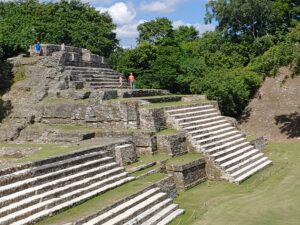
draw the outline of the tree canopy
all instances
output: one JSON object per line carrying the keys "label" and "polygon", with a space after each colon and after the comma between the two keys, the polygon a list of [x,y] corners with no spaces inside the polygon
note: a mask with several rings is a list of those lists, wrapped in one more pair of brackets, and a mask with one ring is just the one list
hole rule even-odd
{"label": "tree canopy", "polygon": [[95,53],[107,56],[114,50],[117,44],[116,35],[113,31],[115,27],[110,16],[106,13],[100,13],[94,8],[77,0],[64,0],[57,2],[48,2],[41,3],[37,0],[21,0],[17,1],[0,2],[0,46],[4,51],[4,57],[8,57],[16,55],[21,52],[25,52],[29,46],[35,43],[35,41],[40,41],[43,43],[53,43],[59,44],[63,42],[68,45],[87,48]]}

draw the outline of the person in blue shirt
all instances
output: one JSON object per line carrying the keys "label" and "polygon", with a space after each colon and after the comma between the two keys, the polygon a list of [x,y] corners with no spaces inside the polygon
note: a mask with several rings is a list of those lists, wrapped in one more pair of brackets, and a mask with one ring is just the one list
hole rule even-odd
{"label": "person in blue shirt", "polygon": [[37,42],[34,47],[36,55],[39,56],[41,52],[41,44],[38,42]]}

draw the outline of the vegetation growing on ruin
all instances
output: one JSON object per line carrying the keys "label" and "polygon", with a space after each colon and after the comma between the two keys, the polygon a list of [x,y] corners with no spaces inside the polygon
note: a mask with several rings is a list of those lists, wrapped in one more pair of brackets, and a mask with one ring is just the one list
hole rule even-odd
{"label": "vegetation growing on ruin", "polygon": [[218,101],[222,112],[229,116],[239,116],[260,85],[265,76],[274,75],[280,66],[289,66],[294,70],[294,74],[298,74],[300,70],[300,26],[298,22],[300,18],[300,6],[297,0],[260,0],[245,1],[241,0],[227,1],[216,0],[207,2],[207,13],[205,19],[207,23],[216,21],[217,25],[216,30],[199,36],[197,30],[193,27],[187,26],[173,27],[171,21],[166,18],[158,18],[138,25],[138,45],[132,49],[125,49],[118,47],[112,19],[107,13],[100,13],[94,8],[77,0],[40,3],[36,0],[27,0],[23,1],[5,1],[0,3],[0,60],[24,52],[37,40],[47,43],[59,44],[61,41],[68,45],[86,48],[97,54],[109,56],[109,60],[114,69],[126,74],[133,72],[137,77],[137,88],[156,88],[167,89],[174,93],[182,94],[199,93],[207,95],[209,99]]}

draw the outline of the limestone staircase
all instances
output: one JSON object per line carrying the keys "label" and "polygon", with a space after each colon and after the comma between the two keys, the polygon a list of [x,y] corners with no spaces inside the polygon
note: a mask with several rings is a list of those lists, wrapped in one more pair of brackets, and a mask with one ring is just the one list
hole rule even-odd
{"label": "limestone staircase", "polygon": [[124,201],[118,202],[112,206],[98,213],[88,217],[74,224],[77,225],[143,225],[163,225],[167,224],[180,215],[185,211],[178,208],[178,205],[172,203],[172,199],[168,198],[167,194],[161,191],[159,187],[151,186],[131,196]]}
{"label": "limestone staircase", "polygon": [[65,155],[44,160],[14,168],[0,171],[0,225],[18,225],[31,224],[44,217],[77,204],[104,192],[135,179],[127,174],[113,159],[109,150],[101,149],[96,147],[92,147],[85,150]]}
{"label": "limestone staircase", "polygon": [[166,109],[166,114],[175,127],[186,131],[190,140],[196,148],[206,154],[209,158],[221,172],[223,177],[231,182],[239,183],[260,170],[273,163],[262,153],[247,142],[244,136],[237,128],[233,127],[227,119],[221,115],[218,109],[211,104],[204,104],[202,105],[193,105],[170,108]]}
{"label": "limestone staircase", "polygon": [[[110,88],[110,89],[117,88],[129,88],[129,85],[127,81],[123,76],[123,75],[109,68],[104,68],[82,67],[76,67],[66,66],[68,67],[64,67],[64,71],[69,72],[70,82],[74,86],[79,85],[82,87],[80,88],[86,87],[95,89]],[[120,86],[119,79],[120,74],[123,78],[123,84],[124,85]]]}

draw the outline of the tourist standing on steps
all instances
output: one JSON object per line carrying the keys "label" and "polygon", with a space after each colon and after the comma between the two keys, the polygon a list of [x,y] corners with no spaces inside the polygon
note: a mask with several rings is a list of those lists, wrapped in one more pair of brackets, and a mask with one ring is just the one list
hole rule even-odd
{"label": "tourist standing on steps", "polygon": [[34,46],[34,48],[36,56],[39,56],[41,53],[41,47],[40,42],[37,42]]}
{"label": "tourist standing on steps", "polygon": [[123,85],[123,76],[121,75],[119,75],[119,85],[120,83],[119,87],[122,87]]}
{"label": "tourist standing on steps", "polygon": [[134,87],[135,78],[133,74],[134,73],[130,73],[129,77],[128,78],[130,84],[130,88],[133,89]]}
{"label": "tourist standing on steps", "polygon": [[61,43],[61,47],[60,45],[61,49],[61,51],[65,51],[65,44],[63,43]]}

